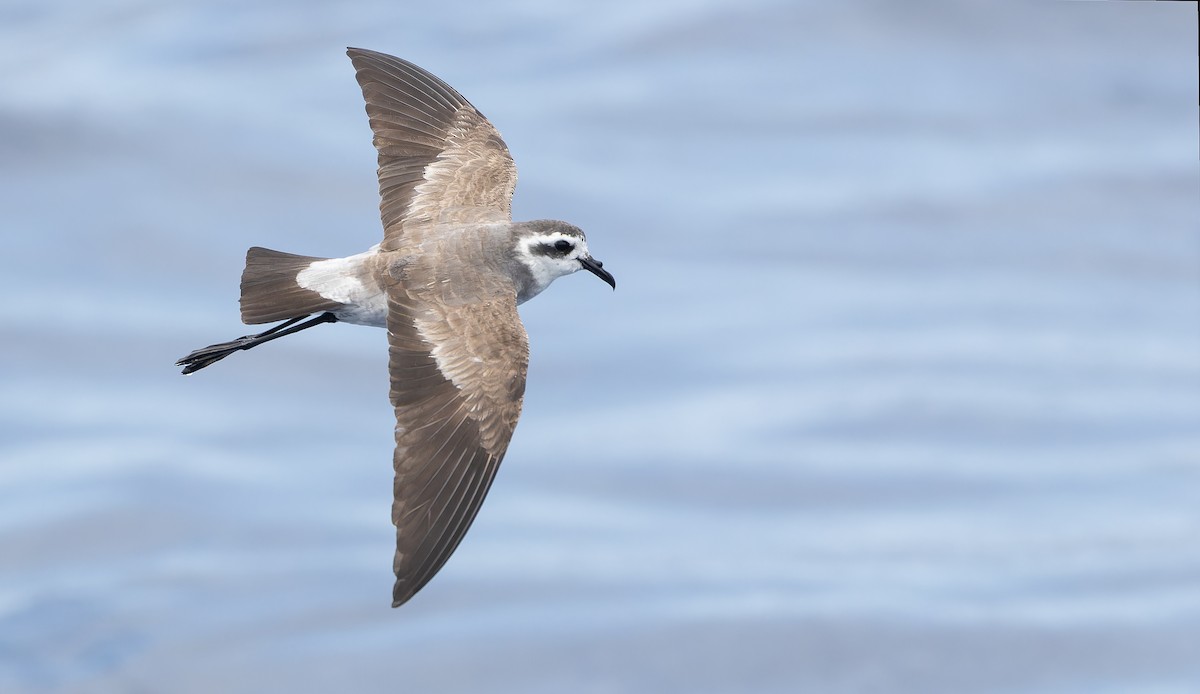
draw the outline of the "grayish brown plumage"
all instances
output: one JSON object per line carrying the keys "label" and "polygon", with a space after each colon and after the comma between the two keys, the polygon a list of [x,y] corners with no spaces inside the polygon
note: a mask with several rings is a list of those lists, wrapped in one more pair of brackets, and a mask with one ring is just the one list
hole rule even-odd
{"label": "grayish brown plumage", "polygon": [[540,292],[556,278],[584,268],[615,287],[613,277],[589,254],[583,231],[562,221],[512,222],[510,212],[517,170],[499,133],[467,100],[435,76],[401,59],[364,49],[348,49],[365,101],[377,151],[384,241],[364,253],[335,260],[300,256],[259,248],[250,249],[242,279],[242,318],[245,323],[287,321],[265,332],[197,350],[178,362],[188,374],[234,353],[320,323],[341,321],[388,328],[390,397],[396,416],[392,521],[396,527],[394,606],[405,603],[435,575],[458,545],[477,514],[510,441],[521,410],[528,362],[528,342],[516,306]]}

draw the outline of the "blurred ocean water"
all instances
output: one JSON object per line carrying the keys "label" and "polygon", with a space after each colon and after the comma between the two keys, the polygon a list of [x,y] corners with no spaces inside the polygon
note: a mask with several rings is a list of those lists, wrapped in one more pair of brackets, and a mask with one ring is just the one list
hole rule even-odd
{"label": "blurred ocean water", "polygon": [[[0,209],[5,229],[0,271],[10,299],[0,310],[0,692],[514,691],[849,692],[1194,692],[1200,681],[1200,224],[1195,6],[1189,3],[679,2],[598,5],[528,2],[402,11],[393,3],[14,2],[0,6]],[[391,426],[382,331],[340,325],[306,332],[183,379],[170,363],[193,348],[245,333],[237,320],[237,279],[250,244],[327,257],[359,252],[379,239],[373,148],[345,45],[392,52],[434,71],[471,99],[501,130],[521,169],[514,216],[564,218],[582,226],[621,289],[573,276],[522,308],[534,351],[524,416],[484,510],[450,563],[410,605],[390,611]]]}

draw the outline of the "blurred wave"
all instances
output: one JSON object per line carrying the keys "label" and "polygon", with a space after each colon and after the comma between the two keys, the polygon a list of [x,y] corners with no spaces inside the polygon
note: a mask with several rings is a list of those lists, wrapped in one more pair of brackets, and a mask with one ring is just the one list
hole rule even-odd
{"label": "blurred wave", "polygon": [[[403,11],[393,3],[16,2],[0,7],[0,171],[4,234],[0,435],[0,691],[456,691],[1187,692],[1200,680],[1200,271],[1194,6],[1178,3],[682,2],[595,5],[527,2]],[[373,151],[354,75],[341,50],[351,44],[395,53],[433,70],[470,98],[502,131],[521,169],[514,216],[571,219],[620,281],[620,291],[569,278],[523,308],[534,351],[524,417],[484,511],[455,557],[412,604],[390,611],[390,438],[383,332],[345,326],[308,332],[185,380],[169,365],[194,347],[240,334],[235,300],[243,252],[251,244],[328,257],[361,251],[379,237]]]}

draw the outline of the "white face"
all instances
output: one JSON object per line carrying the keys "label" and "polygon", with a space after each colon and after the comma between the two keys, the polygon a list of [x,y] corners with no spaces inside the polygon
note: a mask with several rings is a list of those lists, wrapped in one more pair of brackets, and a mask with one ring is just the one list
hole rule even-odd
{"label": "white face", "polygon": [[533,278],[534,288],[521,300],[526,300],[539,293],[557,278],[571,274],[583,268],[579,260],[590,256],[585,240],[578,236],[555,232],[523,238],[518,244],[518,256],[528,268]]}

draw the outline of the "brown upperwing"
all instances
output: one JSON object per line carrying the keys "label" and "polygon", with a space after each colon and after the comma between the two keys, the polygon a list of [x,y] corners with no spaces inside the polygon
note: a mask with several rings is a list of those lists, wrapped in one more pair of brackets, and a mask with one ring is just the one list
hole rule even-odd
{"label": "brown upperwing", "polygon": [[396,415],[395,481],[392,517],[397,534],[393,607],[404,603],[431,579],[456,548],[478,512],[503,457],[520,414],[528,364],[528,343],[511,290],[483,297],[479,302],[451,305],[421,299],[397,284],[389,288],[388,334],[390,351],[391,399]]}
{"label": "brown upperwing", "polygon": [[[397,416],[393,521],[397,529],[393,607],[404,603],[433,577],[461,541],[486,496],[519,417],[528,363],[528,341],[516,309],[515,292],[508,278],[478,272],[478,266],[440,235],[450,223],[508,222],[517,171],[505,144],[491,124],[460,94],[436,77],[407,61],[363,49],[348,49],[364,96],[378,154],[383,234],[380,261],[385,266],[400,256],[408,261],[429,252],[445,261],[439,269],[418,259],[403,270],[404,280],[382,266],[380,276],[387,289],[391,387],[390,396]],[[443,283],[453,275],[453,286]]]}
{"label": "brown upperwing", "polygon": [[422,226],[439,223],[511,221],[511,198],[516,182],[516,167],[504,142],[492,124],[459,93],[432,74],[402,59],[353,47],[348,51],[364,96],[378,154],[378,172],[381,200],[380,208],[385,234],[382,250],[396,250],[400,245],[400,237]]}

